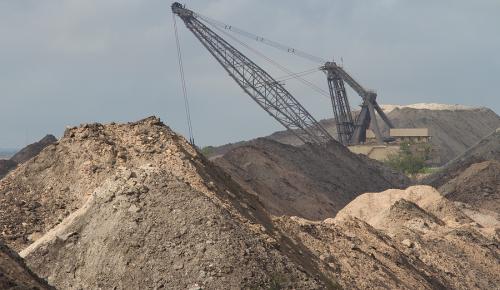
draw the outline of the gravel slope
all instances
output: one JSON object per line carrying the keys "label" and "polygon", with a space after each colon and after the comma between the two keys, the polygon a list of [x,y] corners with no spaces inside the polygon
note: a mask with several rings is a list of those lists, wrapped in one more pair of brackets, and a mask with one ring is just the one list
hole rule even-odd
{"label": "gravel slope", "polygon": [[[58,288],[67,289],[128,289],[132,288],[171,289],[337,289],[341,287],[349,289],[395,288],[402,289],[491,289],[498,284],[498,238],[492,239],[496,232],[486,232],[479,222],[439,195],[422,195],[421,200],[434,196],[436,201],[427,206],[412,198],[407,202],[394,197],[382,207],[366,211],[382,215],[377,224],[352,215],[341,220],[329,218],[323,221],[309,221],[298,217],[274,216],[268,212],[257,194],[246,190],[221,169],[205,158],[183,138],[173,132],[156,118],[152,117],[137,122],[125,124],[91,124],[68,129],[59,142],[46,148],[37,156],[19,167],[0,182],[0,226],[7,243],[19,250],[32,270]],[[346,160],[346,172],[359,169],[348,163],[351,155],[341,154]],[[383,175],[374,165],[372,174]],[[301,156],[298,150],[292,157]]]}
{"label": "gravel slope", "polygon": [[[417,105],[402,106],[389,105],[387,116],[391,119],[396,128],[416,128],[425,127],[429,128],[432,136],[431,143],[440,149],[438,153],[442,164],[444,164],[462,153],[500,126],[500,116],[488,108],[468,108],[458,105],[426,104],[415,104]],[[285,144],[300,145],[301,143],[294,135],[286,131],[279,131],[265,137]],[[208,157],[219,157],[233,149],[247,144],[244,141],[215,147]],[[336,129],[334,119],[327,119],[320,122],[333,136],[336,136]],[[387,128],[383,126],[382,130],[387,133]],[[384,124],[380,119],[378,124]]]}
{"label": "gravel slope", "polygon": [[7,246],[0,240],[0,289],[7,289],[26,290],[31,289],[48,290],[55,289],[47,284],[47,282],[41,279],[28,268],[21,257]]}
{"label": "gravel slope", "polygon": [[275,215],[294,215],[313,220],[321,220],[334,216],[341,209],[358,195],[368,191],[380,191],[390,188],[399,188],[407,186],[409,182],[408,178],[398,172],[394,172],[377,162],[360,155],[355,155],[339,144],[335,143],[326,147],[306,146],[297,147],[262,138],[228,152],[220,158],[215,159],[214,163],[221,167],[248,191],[253,192],[259,197],[269,211]]}

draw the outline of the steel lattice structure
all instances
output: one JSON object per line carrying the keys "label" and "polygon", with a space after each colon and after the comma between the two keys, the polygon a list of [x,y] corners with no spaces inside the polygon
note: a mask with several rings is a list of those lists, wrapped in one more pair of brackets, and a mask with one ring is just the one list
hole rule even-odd
{"label": "steel lattice structure", "polygon": [[[376,101],[377,93],[365,89],[341,67],[334,62],[326,62],[322,69],[327,73],[327,77],[337,129],[338,139],[344,145],[365,143],[366,139],[366,130],[371,126],[379,144],[385,141],[380,131],[376,117],[375,110],[390,129],[394,127],[392,123],[380,107]],[[359,94],[363,101],[360,112],[353,123],[352,115],[344,85],[344,81]]]}
{"label": "steel lattice structure", "polygon": [[286,128],[293,133],[305,143],[309,143],[324,144],[335,140],[289,92],[278,82],[260,67],[217,34],[197,19],[196,14],[192,11],[183,7],[181,4],[176,2],[172,4],[172,11],[183,20],[186,26],[215,58],[246,93],[260,106]]}
{"label": "steel lattice structure", "polygon": [[344,144],[349,144],[354,131],[354,124],[351,112],[349,103],[342,78],[335,72],[335,71],[331,70],[327,72],[327,78],[330,95],[337,129],[338,141]]}

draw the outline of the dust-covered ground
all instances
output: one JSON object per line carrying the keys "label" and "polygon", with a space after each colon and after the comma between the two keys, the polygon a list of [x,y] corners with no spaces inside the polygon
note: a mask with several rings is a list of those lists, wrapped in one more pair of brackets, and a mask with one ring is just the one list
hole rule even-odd
{"label": "dust-covered ground", "polygon": [[[58,143],[49,146],[0,181],[0,217],[1,237],[10,246],[19,251],[32,271],[59,289],[298,289],[494,289],[499,283],[498,223],[474,208],[463,208],[427,186],[358,195],[333,217],[320,221],[311,221],[295,216],[276,216],[270,213],[268,202],[238,177],[234,178],[202,155],[183,138],[173,132],[156,118],[150,117],[131,124],[90,124],[68,129]],[[292,165],[303,170],[303,174],[312,170],[329,172],[332,160],[340,160],[335,168],[343,172],[332,182],[327,174],[309,184],[333,182],[350,182],[351,173],[362,172],[363,179],[385,180],[388,186],[399,179],[398,175],[360,159],[353,164],[351,155],[332,152],[318,154],[287,146],[285,151],[294,153],[282,156],[275,151],[276,144],[266,141],[259,151],[249,154],[249,162],[261,159],[271,170],[259,179]],[[299,167],[306,162],[325,164],[315,168]],[[297,174],[281,181],[285,184],[302,177]],[[296,157],[300,161],[284,161]]]}
{"label": "dust-covered ground", "polygon": [[409,179],[402,174],[392,170],[380,163],[360,155],[354,154],[338,143],[334,143],[323,146],[304,145],[299,147],[284,144],[264,138],[260,138],[240,147],[231,150],[220,158],[215,159],[214,163],[222,168],[247,190],[256,194],[273,215],[294,215],[313,220],[321,220],[333,216],[359,194],[370,191],[380,191],[390,188],[403,188],[409,185]]}
{"label": "dust-covered ground", "polygon": [[461,203],[464,208],[470,208],[483,211],[487,214],[495,213],[500,215],[500,130],[496,130],[473,146],[461,155],[448,163],[444,168],[424,179],[423,183],[429,184],[439,189],[439,191],[449,199],[456,202]]}
{"label": "dust-covered ground", "polygon": [[22,290],[35,289],[44,290],[55,289],[49,285],[46,282],[31,271],[25,264],[22,258],[14,251],[0,241],[0,289],[15,289]]}

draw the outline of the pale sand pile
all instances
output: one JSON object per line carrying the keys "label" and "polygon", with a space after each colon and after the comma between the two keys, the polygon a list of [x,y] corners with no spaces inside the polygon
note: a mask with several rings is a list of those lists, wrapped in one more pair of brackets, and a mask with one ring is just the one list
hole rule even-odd
{"label": "pale sand pile", "polygon": [[439,192],[430,186],[413,186],[403,190],[395,189],[391,189],[381,192],[371,192],[360,195],[340,211],[338,213],[335,219],[339,220],[343,220],[351,216],[363,220],[373,226],[376,225],[381,217],[381,213],[389,209],[393,204],[402,199],[415,203],[421,208],[426,209],[434,205],[443,201],[443,198]]}
{"label": "pale sand pile", "polygon": [[417,104],[401,105],[397,105],[391,104],[381,105],[381,107],[384,111],[385,113],[389,113],[395,109],[408,108],[416,109],[439,110],[449,110],[453,111],[460,110],[471,110],[478,109],[478,107],[467,106],[463,105],[455,104],[449,104],[429,103],[415,103]]}
{"label": "pale sand pile", "polygon": [[[387,227],[393,227],[395,223],[388,224],[388,216],[393,215],[393,211],[402,205],[394,205],[399,201],[404,200],[414,204],[419,208],[424,210],[430,215],[436,217],[448,227],[453,228],[469,224],[478,225],[478,230],[488,235],[493,232],[492,228],[499,228],[500,224],[498,220],[492,222],[491,218],[496,218],[496,216],[490,216],[486,217],[484,212],[481,213],[469,210],[467,214],[462,210],[453,202],[443,197],[441,193],[431,186],[419,185],[417,186],[412,186],[404,190],[395,189],[391,189],[381,192],[373,192],[360,195],[345,207],[336,215],[335,220],[340,221],[344,220],[350,217],[356,217],[379,229],[392,230]],[[405,221],[402,220],[399,222],[404,225]]]}

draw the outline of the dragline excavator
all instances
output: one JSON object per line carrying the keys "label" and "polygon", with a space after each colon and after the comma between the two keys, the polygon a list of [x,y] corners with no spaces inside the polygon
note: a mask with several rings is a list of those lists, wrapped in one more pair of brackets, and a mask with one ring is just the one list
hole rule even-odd
{"label": "dragline excavator", "polygon": [[[335,140],[325,128],[290,94],[281,83],[277,81],[259,66],[203,23],[203,18],[191,10],[187,9],[179,3],[175,2],[171,7],[174,14],[181,18],[186,26],[245,92],[261,107],[287,129],[305,143],[326,144]],[[337,128],[337,141],[345,145],[365,143],[366,137],[366,130],[371,126],[379,143],[386,141],[380,132],[375,115],[375,111],[379,114],[382,120],[392,129],[393,125],[376,102],[376,93],[365,89],[340,66],[333,62],[325,62],[321,69],[326,73],[330,96]],[[346,92],[344,82],[354,89],[362,99],[361,112],[353,119]]]}

